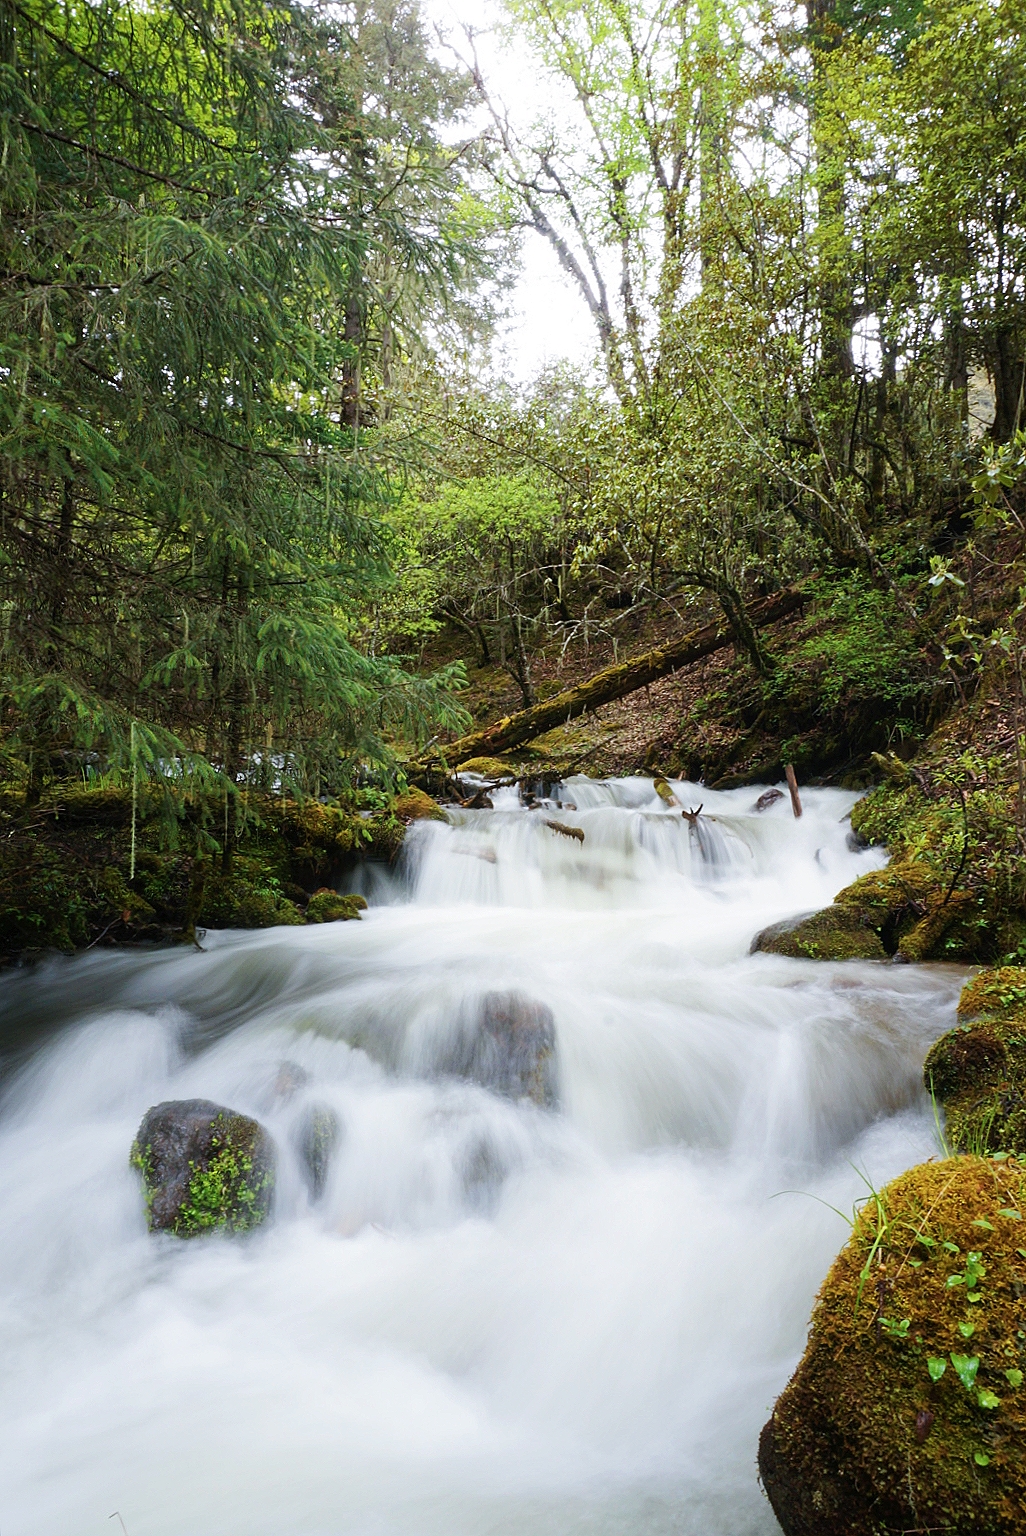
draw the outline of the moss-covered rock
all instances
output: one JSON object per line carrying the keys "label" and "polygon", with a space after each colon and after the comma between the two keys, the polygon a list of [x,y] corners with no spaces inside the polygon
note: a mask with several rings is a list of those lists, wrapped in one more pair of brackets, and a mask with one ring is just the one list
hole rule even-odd
{"label": "moss-covered rock", "polygon": [[393,804],[394,815],[404,822],[425,819],[447,821],[446,815],[441,806],[424,791],[411,785],[403,794],[397,796]]}
{"label": "moss-covered rock", "polygon": [[958,1010],[963,1022],[934,1043],[924,1063],[924,1082],[944,1110],[947,1140],[953,1149],[980,1154],[998,1151],[1026,1152],[1026,968],[1002,967],[981,972],[964,987]]}
{"label": "moss-covered rock", "polygon": [[477,775],[489,780],[511,779],[516,777],[516,770],[498,758],[482,756],[470,759],[460,764],[456,771],[457,775],[470,774]]}
{"label": "moss-covered rock", "polygon": [[1026,1165],[1016,1161],[964,1157],[924,1164],[901,1176],[864,1205],[849,1242],[830,1270],[814,1309],[807,1350],[762,1434],[758,1458],[762,1480],[785,1536],[878,1536],[941,1530],[954,1536],[1019,1536],[1026,1527],[1026,1339],[1023,1299],[1026,1294]]}
{"label": "moss-covered rock", "polygon": [[272,1141],[257,1121],[208,1100],[169,1101],[151,1108],[143,1118],[131,1150],[131,1161],[143,1177],[149,1230],[166,1231],[178,1237],[191,1237],[216,1228],[238,1233],[260,1225],[269,1213],[274,1188],[276,1159]]}
{"label": "moss-covered rock", "polygon": [[358,894],[342,895],[330,888],[323,888],[312,895],[306,907],[306,922],[317,923],[353,920],[360,918],[360,913],[367,908],[367,901]]}
{"label": "moss-covered rock", "polygon": [[873,913],[886,949],[912,961],[935,959],[989,962],[1017,949],[1024,934],[1022,863],[1007,785],[992,777],[987,767],[965,756],[949,764],[911,766],[891,755],[876,755],[873,762],[885,781],[854,806],[851,815],[853,830],[869,844],[885,844],[893,857],[887,868],[867,875],[839,894],[837,900]]}
{"label": "moss-covered rock", "polygon": [[836,904],[817,913],[775,924],[761,931],[752,942],[752,950],[798,958],[825,960],[886,959],[886,953],[878,934],[857,909]]}

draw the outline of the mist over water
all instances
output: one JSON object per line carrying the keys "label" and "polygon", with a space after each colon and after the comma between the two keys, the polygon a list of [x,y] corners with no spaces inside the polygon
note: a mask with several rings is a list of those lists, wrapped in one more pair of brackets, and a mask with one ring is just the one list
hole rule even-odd
{"label": "mist over water", "polygon": [[[801,1351],[814,1294],[848,1229],[833,1211],[937,1149],[919,1072],[928,1044],[952,1025],[962,974],[956,967],[810,963],[747,953],[756,930],[821,905],[883,856],[846,847],[851,793],[807,790],[800,822],[785,799],[756,814],[757,791],[674,785],[682,806],[704,808],[693,828],[642,779],[596,782],[579,778],[528,810],[512,789],[495,793],[494,807],[413,828],[399,873],[363,872],[373,905],[360,922],[205,935],[205,951],[95,952],[0,978],[0,1006],[19,1050],[0,1109],[0,1521],[3,1536],[109,1533],[117,1509],[131,1536],[765,1536],[778,1528],[755,1479],[757,1434]],[[149,1237],[128,1151],[143,1112],[163,1099],[205,1097],[258,1116],[276,1139],[280,1166],[273,1224],[245,1239]],[[445,1070],[484,996],[512,991],[552,1010],[557,1038],[558,1111],[507,1099]],[[312,1204],[297,1151],[297,1126],[312,1103],[333,1108],[343,1129],[322,1200]]]}

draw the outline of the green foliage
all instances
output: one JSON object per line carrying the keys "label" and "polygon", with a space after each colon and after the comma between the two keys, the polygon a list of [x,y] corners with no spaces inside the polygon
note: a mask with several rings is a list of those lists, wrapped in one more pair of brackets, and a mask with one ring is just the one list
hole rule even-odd
{"label": "green foliage", "polygon": [[[214,4],[138,7],[116,0],[83,10],[38,0],[4,11],[3,150],[0,173],[0,468],[4,505],[0,542],[4,662],[0,704],[6,774],[27,782],[30,799],[50,774],[76,764],[210,792],[219,773],[233,792],[243,766],[310,792],[344,785],[360,762],[389,763],[392,744],[462,720],[449,695],[460,670],[422,680],[360,650],[349,613],[390,579],[381,510],[391,496],[385,472],[363,452],[337,406],[355,346],[345,335],[345,310],[354,286],[386,251],[397,291],[407,273],[420,292],[460,266],[445,198],[433,205],[444,225],[395,201],[378,126],[376,148],[346,68],[347,31],[328,11]],[[422,175],[413,171],[404,181],[411,199]]]}
{"label": "green foliage", "polygon": [[271,1174],[254,1169],[253,1159],[227,1145],[203,1167],[192,1166],[193,1170],[174,1230],[176,1235],[189,1236],[210,1230],[221,1229],[237,1233],[248,1231],[262,1224],[267,1214],[266,1193],[274,1183]]}

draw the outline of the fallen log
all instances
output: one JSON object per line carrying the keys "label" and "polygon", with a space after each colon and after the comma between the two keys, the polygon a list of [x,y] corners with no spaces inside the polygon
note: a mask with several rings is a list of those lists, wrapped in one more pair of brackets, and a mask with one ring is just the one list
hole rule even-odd
{"label": "fallen log", "polygon": [[[603,669],[584,682],[443,747],[435,756],[457,765],[471,758],[505,752],[569,721],[639,689],[730,644],[736,636],[727,622],[711,623],[630,660]],[[791,587],[752,605],[747,616],[752,625],[767,625],[795,611],[807,599],[803,593]]]}

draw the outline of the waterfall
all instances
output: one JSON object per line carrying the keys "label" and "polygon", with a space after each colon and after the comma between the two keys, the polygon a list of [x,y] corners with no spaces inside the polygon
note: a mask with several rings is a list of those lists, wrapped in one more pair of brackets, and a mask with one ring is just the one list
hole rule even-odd
{"label": "waterfall", "polygon": [[[130,1536],[665,1536],[769,1536],[778,1528],[755,1480],[756,1436],[802,1349],[813,1295],[848,1230],[835,1212],[935,1149],[932,1115],[919,1081],[925,1049],[952,1024],[962,973],[957,967],[811,963],[748,952],[756,930],[821,905],[884,856],[848,847],[849,792],[807,789],[799,822],[784,799],[758,812],[759,792],[673,783],[674,807],[643,777],[599,782],[576,776],[560,784],[494,790],[491,809],[461,809],[412,827],[398,868],[360,873],[371,906],[359,922],[204,935],[202,949],[95,951],[0,977],[8,1073],[0,1110],[0,1527],[19,1536],[108,1531],[118,1509]],[[183,1240],[148,1234],[128,1147],[149,1106],[182,1098],[208,1098],[259,1117],[280,1150],[273,1222],[251,1237]],[[544,1095],[497,1091],[481,1040],[509,1021],[554,1044]],[[303,1174],[300,1126],[313,1105],[329,1107],[341,1131],[318,1199]]]}

